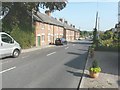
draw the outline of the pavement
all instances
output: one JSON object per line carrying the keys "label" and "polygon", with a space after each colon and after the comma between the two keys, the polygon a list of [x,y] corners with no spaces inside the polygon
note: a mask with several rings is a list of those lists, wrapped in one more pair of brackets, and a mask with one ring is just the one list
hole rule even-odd
{"label": "pavement", "polygon": [[[92,58],[91,59],[89,55],[87,61],[84,72],[84,74],[82,78],[81,85],[80,83],[80,88],[89,88],[87,89],[92,88],[116,88],[117,90],[118,86],[118,85],[120,81],[118,79],[118,53],[116,52],[109,52],[99,51],[95,51],[95,56]],[[90,77],[89,76],[89,70],[88,72],[90,65],[91,67],[92,62],[95,58],[98,62],[98,63],[102,70],[98,78],[94,79]]]}
{"label": "pavement", "polygon": [[[28,49],[22,49],[21,53],[24,53],[33,51],[42,49],[46,48],[55,47],[57,45],[44,45],[46,46],[38,47],[32,47]],[[68,44],[71,43],[76,42],[78,40],[73,40],[75,41],[68,42]]]}
{"label": "pavement", "polygon": [[51,47],[55,47],[55,45],[47,45],[43,47],[32,47],[28,49],[22,49],[21,53],[24,53],[33,51],[42,49]]}

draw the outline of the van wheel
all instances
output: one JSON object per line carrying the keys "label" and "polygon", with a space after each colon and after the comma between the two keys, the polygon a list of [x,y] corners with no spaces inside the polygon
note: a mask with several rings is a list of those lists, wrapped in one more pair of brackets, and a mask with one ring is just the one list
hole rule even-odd
{"label": "van wheel", "polygon": [[12,56],[15,58],[19,56],[20,52],[20,51],[16,49],[16,51],[15,49]]}

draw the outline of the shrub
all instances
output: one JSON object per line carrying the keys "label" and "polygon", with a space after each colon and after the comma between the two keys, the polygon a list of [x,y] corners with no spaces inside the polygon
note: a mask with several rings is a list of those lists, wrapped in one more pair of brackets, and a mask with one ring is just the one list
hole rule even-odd
{"label": "shrub", "polygon": [[35,40],[33,32],[29,31],[20,30],[18,26],[14,26],[14,27],[10,34],[11,34],[12,37],[19,43],[22,48],[28,48],[34,45],[34,42]]}
{"label": "shrub", "polygon": [[100,47],[105,48],[110,49],[108,48],[115,50],[113,49],[117,50],[118,49],[120,45],[119,44],[119,36],[117,32],[113,32],[110,30],[108,31],[107,31],[103,34],[104,33],[100,34],[100,39],[101,39],[98,45],[98,49],[99,47],[102,48]]}
{"label": "shrub", "polygon": [[91,48],[95,48],[96,46],[94,43],[91,47]]}
{"label": "shrub", "polygon": [[98,64],[97,60],[94,60],[92,63],[92,65],[89,69],[89,71],[96,73],[101,72],[101,69]]}
{"label": "shrub", "polygon": [[94,68],[98,67],[98,63],[97,60],[94,60],[92,63],[92,67]]}
{"label": "shrub", "polygon": [[101,68],[100,67],[94,68],[91,67],[89,70],[92,72],[97,73],[101,72]]}

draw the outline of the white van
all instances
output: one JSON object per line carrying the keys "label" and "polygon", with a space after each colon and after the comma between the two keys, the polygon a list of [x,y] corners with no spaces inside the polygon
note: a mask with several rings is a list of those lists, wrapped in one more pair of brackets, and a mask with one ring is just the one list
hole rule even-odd
{"label": "white van", "polygon": [[8,56],[18,57],[21,51],[21,47],[20,46],[11,36],[4,32],[0,32],[0,58],[2,58]]}

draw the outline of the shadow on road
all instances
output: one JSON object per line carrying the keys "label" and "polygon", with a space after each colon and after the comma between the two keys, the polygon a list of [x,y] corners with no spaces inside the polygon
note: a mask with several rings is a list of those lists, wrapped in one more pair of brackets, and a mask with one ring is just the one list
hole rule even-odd
{"label": "shadow on road", "polygon": [[89,50],[81,49],[77,49],[83,51],[87,51]]}
{"label": "shadow on road", "polygon": [[[75,72],[67,70],[67,72],[68,72],[74,75],[74,76],[81,77],[83,74],[84,73],[76,72]],[[84,74],[84,78],[85,77],[91,77],[87,74]]]}
{"label": "shadow on road", "polygon": [[82,54],[75,53],[71,52],[68,52],[68,54],[80,55],[78,57],[64,64],[65,65],[72,68],[77,69],[83,70],[85,65],[87,56],[87,52],[86,52]]}
{"label": "shadow on road", "polygon": [[82,75],[82,73],[70,71],[68,70],[66,71],[74,75],[75,76],[81,77]]}
{"label": "shadow on road", "polygon": [[90,41],[78,41],[76,42],[70,42],[68,43],[75,44],[92,44],[92,42]]}
{"label": "shadow on road", "polygon": [[4,57],[0,59],[0,60],[4,60],[10,58],[14,58],[11,56],[6,56],[8,57]]}
{"label": "shadow on road", "polygon": [[80,55],[82,55],[80,53],[70,52],[66,52],[69,54]]}
{"label": "shadow on road", "polygon": [[108,52],[96,51],[95,53],[95,57],[98,61],[99,64],[102,69],[102,71],[100,72],[114,75],[118,75],[118,67],[119,69],[118,64],[118,56],[117,52]]}

